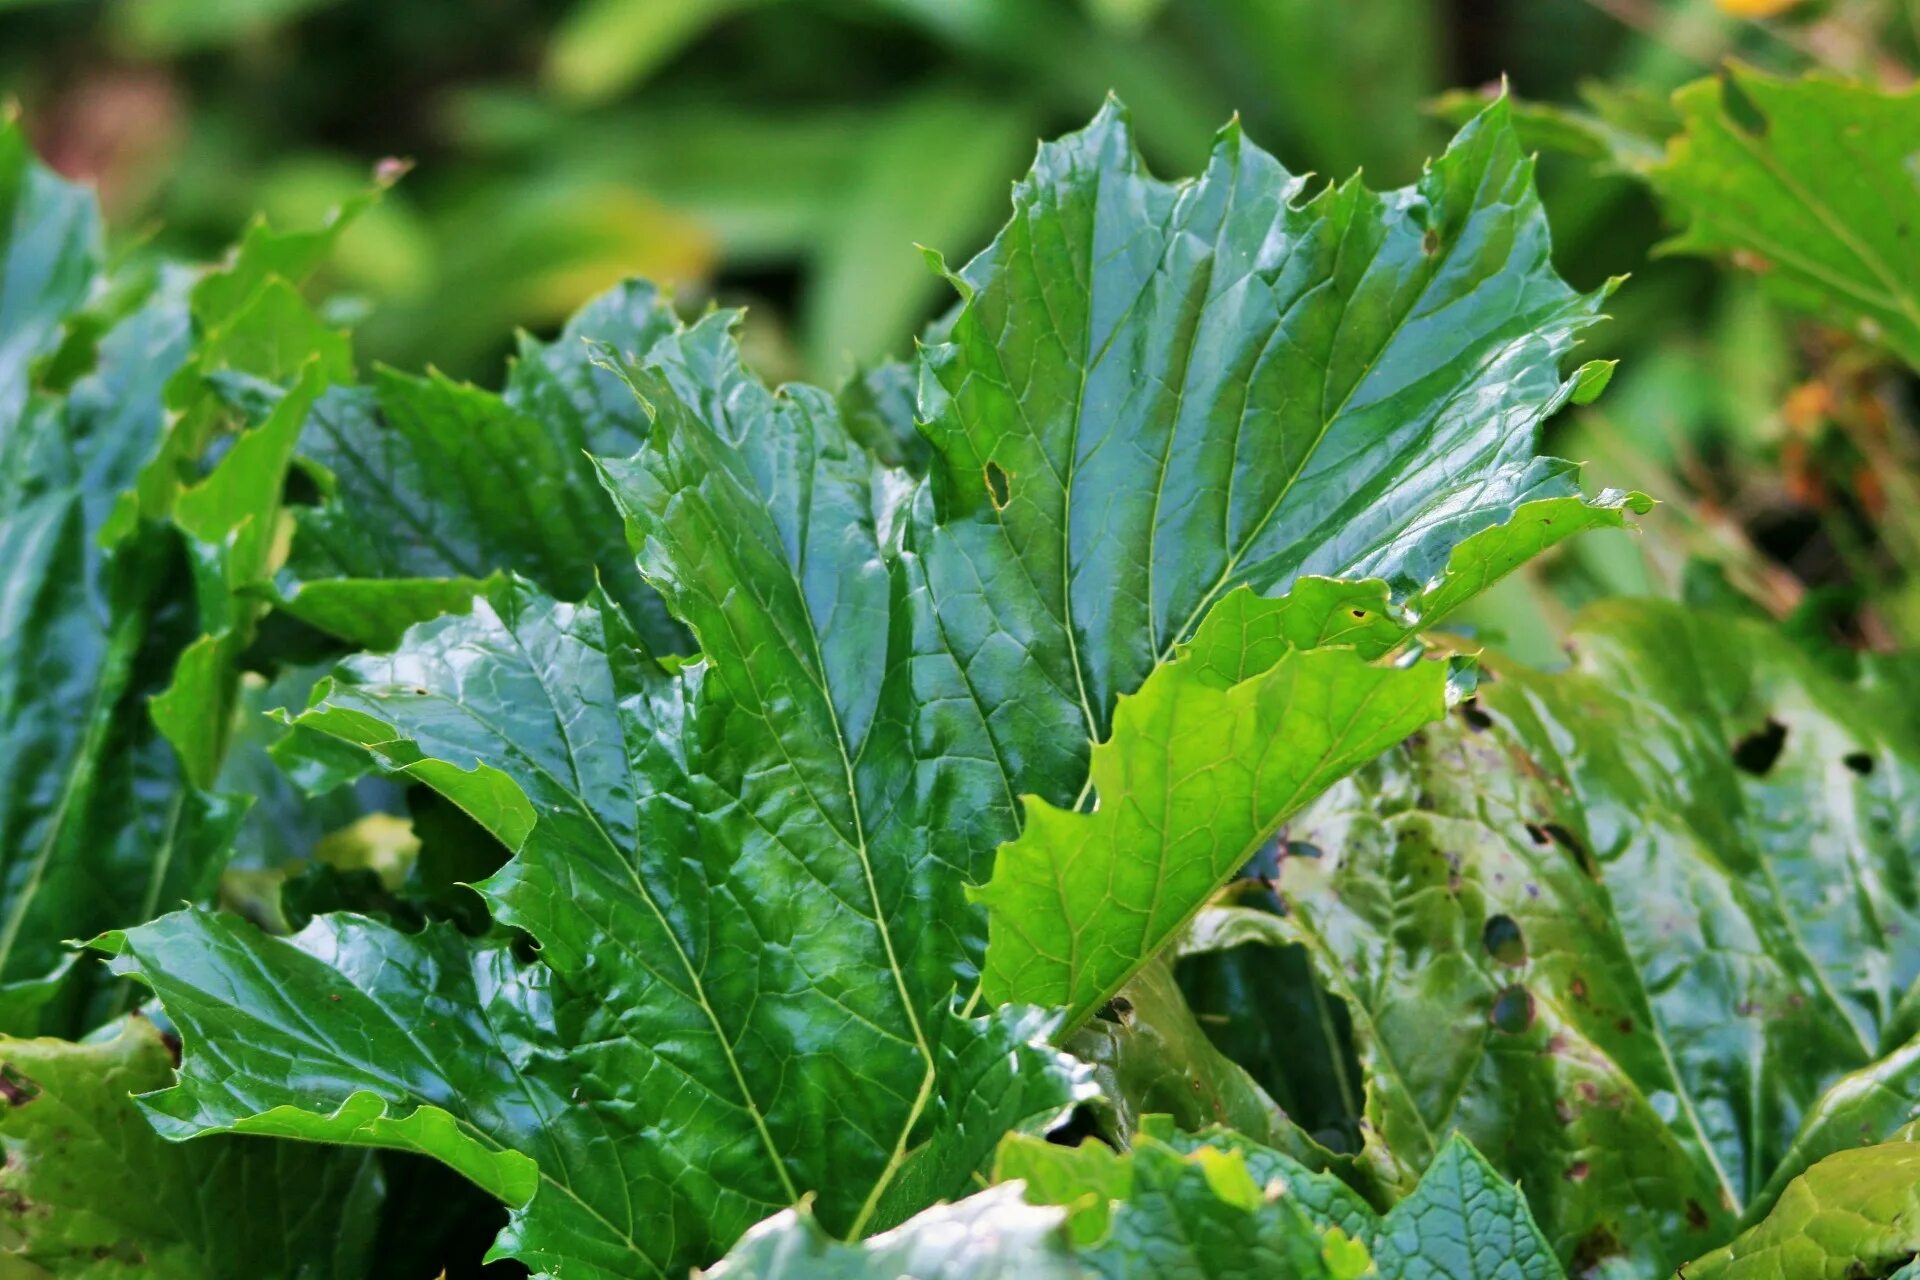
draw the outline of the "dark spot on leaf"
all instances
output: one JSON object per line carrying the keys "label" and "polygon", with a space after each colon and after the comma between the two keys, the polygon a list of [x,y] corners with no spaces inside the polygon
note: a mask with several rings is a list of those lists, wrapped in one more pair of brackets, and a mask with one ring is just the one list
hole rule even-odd
{"label": "dark spot on leaf", "polygon": [[1587,998],[1587,988],[1583,979],[1577,976],[1572,979],[1570,986],[1570,993],[1575,1000],[1584,1003]]}
{"label": "dark spot on leaf", "polygon": [[1368,615],[1366,610],[1357,608],[1351,610],[1352,616],[1357,619],[1365,619]]}
{"label": "dark spot on leaf", "polygon": [[1590,879],[1599,880],[1599,868],[1586,847],[1569,829],[1559,823],[1545,823],[1542,829],[1548,837],[1567,851]]}
{"label": "dark spot on leaf", "polygon": [[1289,857],[1297,857],[1316,860],[1323,858],[1323,852],[1320,847],[1310,842],[1302,841],[1287,841],[1282,856]]}
{"label": "dark spot on leaf", "polygon": [[32,1080],[8,1064],[0,1063],[0,1100],[11,1106],[23,1106],[34,1100],[39,1094],[40,1090]]}
{"label": "dark spot on leaf", "polygon": [[180,1068],[182,1061],[182,1043],[177,1033],[166,1029],[160,1029],[160,1036],[162,1043],[170,1058],[172,1066],[176,1069]]}
{"label": "dark spot on leaf", "polygon": [[1536,1012],[1534,1000],[1530,992],[1523,986],[1513,985],[1502,990],[1495,998],[1489,1012],[1489,1021],[1496,1030],[1508,1034],[1522,1034],[1533,1024]]}
{"label": "dark spot on leaf", "polygon": [[1518,924],[1509,915],[1499,914],[1487,919],[1483,928],[1482,942],[1485,949],[1492,958],[1501,964],[1515,966],[1524,964],[1527,959],[1527,950],[1524,936]]}
{"label": "dark spot on leaf", "polygon": [[1583,1182],[1590,1175],[1590,1163],[1580,1159],[1571,1165],[1565,1170],[1564,1176],[1567,1181],[1575,1183]]}
{"label": "dark spot on leaf", "polygon": [[1686,1216],[1689,1228],[1696,1231],[1706,1231],[1709,1226],[1709,1220],[1707,1212],[1697,1200],[1689,1199],[1686,1205]]}
{"label": "dark spot on leaf", "polygon": [[1590,1103],[1597,1102],[1599,1095],[1598,1087],[1590,1081],[1582,1081],[1577,1086],[1577,1090],[1583,1101]]}
{"label": "dark spot on leaf", "polygon": [[337,1003],[341,1002],[342,998],[340,994],[336,993],[329,993],[328,998],[330,1002]]}
{"label": "dark spot on leaf", "polygon": [[1552,842],[1544,826],[1530,822],[1524,825],[1528,835],[1536,845],[1545,846]]}
{"label": "dark spot on leaf", "polygon": [[1429,227],[1423,237],[1423,251],[1428,257],[1437,253],[1440,247],[1441,239],[1436,229]]}
{"label": "dark spot on leaf", "polygon": [[1854,773],[1861,776],[1868,776],[1873,772],[1875,765],[1874,759],[1869,753],[1858,751],[1846,754],[1843,758],[1843,764]]}
{"label": "dark spot on leaf", "polygon": [[425,696],[429,693],[425,687],[415,686],[412,690],[413,693],[418,696]]}
{"label": "dark spot on leaf", "polygon": [[1570,1272],[1577,1276],[1591,1272],[1607,1259],[1622,1255],[1623,1249],[1618,1238],[1605,1224],[1597,1227],[1579,1242],[1570,1260]]}
{"label": "dark spot on leaf", "polygon": [[1636,1028],[1632,1018],[1623,1016],[1617,1020],[1616,1025],[1617,1030],[1623,1034],[1632,1034]]}
{"label": "dark spot on leaf", "polygon": [[1740,770],[1755,776],[1765,776],[1777,761],[1784,747],[1787,731],[1784,725],[1769,717],[1764,727],[1739,739],[1733,747],[1733,762]]}
{"label": "dark spot on leaf", "polygon": [[1460,715],[1472,730],[1479,732],[1491,728],[1493,724],[1492,718],[1479,708],[1475,700],[1469,700],[1462,703],[1459,708]]}
{"label": "dark spot on leaf", "polygon": [[1004,510],[1010,498],[1010,478],[1007,472],[996,463],[989,461],[983,469],[983,475],[990,499],[996,510]]}
{"label": "dark spot on leaf", "polygon": [[1106,1021],[1122,1025],[1128,1025],[1132,1022],[1133,1006],[1129,998],[1122,995],[1116,995],[1097,1012],[1096,1017]]}

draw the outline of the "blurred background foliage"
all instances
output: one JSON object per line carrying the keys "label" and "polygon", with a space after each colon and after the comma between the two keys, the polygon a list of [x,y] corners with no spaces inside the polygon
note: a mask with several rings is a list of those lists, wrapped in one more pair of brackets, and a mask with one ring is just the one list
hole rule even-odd
{"label": "blurred background foliage", "polygon": [[1706,261],[1657,256],[1670,227],[1639,177],[1676,126],[1667,94],[1733,59],[1782,74],[1819,69],[1891,87],[1907,84],[1920,57],[1920,0],[0,0],[0,93],[19,101],[36,142],[57,169],[97,183],[125,251],[213,255],[257,209],[284,225],[315,221],[389,156],[413,162],[412,173],[344,237],[324,284],[333,318],[355,322],[360,358],[496,382],[515,326],[546,332],[587,296],[631,273],[668,283],[685,307],[747,303],[750,356],[768,377],[832,380],[910,350],[913,336],[951,300],[916,245],[962,261],[990,238],[1038,138],[1078,126],[1111,90],[1131,104],[1147,159],[1164,175],[1194,172],[1215,129],[1237,110],[1252,136],[1295,169],[1401,185],[1503,77],[1524,103],[1564,275],[1583,289],[1632,272],[1586,354],[1624,360],[1602,402],[1559,420],[1549,449],[1590,462],[1593,481],[1641,487],[1666,500],[1639,538],[1595,539],[1493,595],[1472,619],[1484,635],[1530,661],[1551,662],[1563,617],[1595,595],[1650,591],[1764,610],[1852,643],[1916,642],[1920,549],[1910,373],[1767,302],[1751,276]]}

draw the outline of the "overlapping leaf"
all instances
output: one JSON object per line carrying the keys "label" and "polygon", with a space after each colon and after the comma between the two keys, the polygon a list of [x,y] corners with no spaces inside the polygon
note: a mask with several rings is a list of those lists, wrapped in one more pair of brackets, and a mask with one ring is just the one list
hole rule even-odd
{"label": "overlapping leaf", "polygon": [[1408,1178],[1456,1127],[1484,1145],[1499,1168],[1521,1182],[1560,1254],[1577,1268],[1618,1259],[1641,1269],[1675,1266],[1771,1203],[1776,1170],[1796,1171],[1834,1145],[1885,1136],[1897,1098],[1913,1096],[1911,1049],[1866,1069],[1913,1032],[1902,999],[1920,974],[1920,898],[1914,873],[1920,750],[1902,706],[1867,700],[1766,627],[1644,602],[1597,609],[1576,632],[1577,671],[1548,677],[1506,668],[1473,708],[1334,792],[1288,829],[1289,840],[1322,856],[1285,858],[1279,885],[1291,912],[1270,927],[1309,946],[1327,990],[1346,1004],[1368,1085],[1365,1118],[1387,1177]]}
{"label": "overlapping leaf", "polygon": [[1819,76],[1785,82],[1735,64],[1719,79],[1703,79],[1682,89],[1674,98],[1686,130],[1671,142],[1665,163],[1648,171],[1655,188],[1686,223],[1671,249],[1724,256],[1759,273],[1766,287],[1783,300],[1881,346],[1920,368],[1920,266],[1911,243],[1920,219],[1920,184],[1915,181],[1912,157],[1920,148],[1920,92],[1887,91]]}
{"label": "overlapping leaf", "polygon": [[1912,1280],[1920,1250],[1920,1146],[1910,1129],[1891,1141],[1829,1156],[1793,1180],[1767,1217],[1734,1241],[1683,1266],[1678,1274],[1686,1280],[1782,1280],[1804,1276],[1886,1276],[1894,1280]]}
{"label": "overlapping leaf", "polygon": [[171,1053],[153,1023],[132,1015],[89,1043],[0,1038],[0,1271],[23,1280],[82,1277],[86,1280],[204,1280],[208,1277],[272,1276],[298,1280],[360,1280],[373,1272],[372,1253],[383,1187],[376,1153],[233,1138],[177,1145],[158,1136],[126,1095],[163,1087],[173,1075]]}
{"label": "overlapping leaf", "polygon": [[652,287],[630,282],[584,307],[550,346],[524,338],[503,396],[434,376],[417,378],[382,369],[371,386],[334,391],[305,422],[298,451],[323,493],[320,504],[300,512],[287,564],[275,583],[282,608],[354,643],[391,648],[407,624],[459,606],[495,571],[520,572],[560,599],[581,600],[598,582],[662,653],[683,650],[686,635],[667,617],[633,565],[619,517],[598,484],[588,454],[630,454],[647,433],[644,411],[621,379],[592,363],[589,340],[638,358],[679,327],[670,307]]}
{"label": "overlapping leaf", "polygon": [[[1556,279],[1528,171],[1498,106],[1469,128],[1417,189],[1377,197],[1354,183],[1315,196],[1229,128],[1203,178],[1173,187],[1143,172],[1118,109],[1042,153],[1006,233],[956,280],[965,300],[946,341],[923,354],[924,479],[866,448],[884,409],[799,386],[772,393],[744,372],[724,315],[601,351],[651,418],[638,453],[599,464],[644,576],[699,645],[698,660],[664,659],[604,597],[563,604],[512,580],[476,596],[471,612],[416,626],[393,656],[353,659],[299,724],[353,743],[460,804],[517,856],[482,888],[496,917],[532,935],[541,965],[503,978],[507,952],[341,920],[278,943],[208,916],[174,916],[114,940],[183,1027],[185,1083],[153,1104],[173,1133],[228,1129],[404,1145],[441,1156],[520,1207],[501,1248],[555,1275],[666,1273],[710,1260],[754,1220],[811,1194],[820,1222],[841,1235],[880,1229],[967,1187],[1004,1131],[1045,1122],[1083,1092],[1079,1070],[1041,1045],[1049,1023],[1013,1006],[983,1018],[963,1012],[985,950],[984,917],[964,896],[1018,829],[1017,795],[1087,801],[1089,745],[1114,729],[1116,699],[1150,681],[1230,588],[1297,596],[1223,629],[1165,671],[1214,672],[1300,731],[1284,768],[1303,797],[1440,707],[1442,666],[1375,664],[1406,633],[1568,531],[1619,520],[1629,497],[1583,502],[1567,465],[1531,457],[1539,421],[1574,391],[1557,364],[1597,306]],[[1178,881],[1140,946],[1192,913],[1226,870]],[[431,1064],[474,1052],[496,1031],[512,1041],[456,1085]],[[1110,994],[1129,969],[1114,964],[1072,993],[1078,1013]],[[1371,683],[1403,690],[1389,716],[1347,696]],[[1373,574],[1343,585],[1307,573]]]}
{"label": "overlapping leaf", "polygon": [[[0,1031],[81,1030],[94,1020],[92,985],[64,980],[65,941],[106,926],[148,917],[157,905],[201,893],[235,815],[233,809],[186,787],[174,757],[147,717],[146,698],[165,686],[174,659],[195,634],[187,566],[178,541],[163,530],[101,544],[116,493],[131,483],[161,440],[163,386],[187,355],[187,273],[160,269],[105,287],[97,215],[90,197],[31,162],[18,127],[0,126],[0,438],[0,832]],[[89,301],[96,309],[68,330]]]}
{"label": "overlapping leaf", "polygon": [[1387,1280],[1555,1280],[1563,1274],[1518,1194],[1463,1140],[1452,1141],[1413,1193],[1383,1216],[1338,1181],[1235,1135],[1217,1131],[1209,1140],[1176,1137],[1154,1125],[1125,1156],[1095,1144],[1073,1148],[1009,1138],[998,1158],[996,1177],[1011,1180],[966,1200],[928,1210],[888,1234],[854,1247],[834,1241],[803,1208],[758,1226],[709,1276],[714,1280],[795,1280],[802,1276],[887,1277],[909,1274],[929,1280],[993,1280],[1000,1277],[1195,1277],[1278,1276],[1348,1280],[1371,1275]]}

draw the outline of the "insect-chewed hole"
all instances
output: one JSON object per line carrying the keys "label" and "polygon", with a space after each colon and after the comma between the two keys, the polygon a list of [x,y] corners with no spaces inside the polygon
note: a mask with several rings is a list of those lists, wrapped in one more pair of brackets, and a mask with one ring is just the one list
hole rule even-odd
{"label": "insect-chewed hole", "polygon": [[1521,1034],[1531,1027],[1536,1015],[1534,998],[1525,987],[1516,984],[1505,988],[1497,994],[1489,1011],[1489,1021],[1495,1030],[1508,1034]]}
{"label": "insect-chewed hole", "polygon": [[1510,915],[1498,914],[1488,918],[1483,928],[1482,942],[1487,953],[1495,960],[1503,965],[1516,966],[1524,964],[1527,959],[1527,948],[1523,933],[1516,921]]}
{"label": "insect-chewed hole", "polygon": [[1787,735],[1787,727],[1770,716],[1762,728],[1740,738],[1733,746],[1733,761],[1736,767],[1755,776],[1764,776],[1771,770],[1783,751]]}
{"label": "insect-chewed hole", "polygon": [[1010,475],[996,463],[988,461],[983,468],[983,475],[989,497],[996,510],[1004,510],[1010,498]]}

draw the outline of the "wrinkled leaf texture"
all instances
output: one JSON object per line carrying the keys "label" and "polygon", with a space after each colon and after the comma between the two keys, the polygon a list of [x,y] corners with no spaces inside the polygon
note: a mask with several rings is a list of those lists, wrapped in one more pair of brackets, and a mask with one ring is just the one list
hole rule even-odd
{"label": "wrinkled leaf texture", "polygon": [[1453,1139],[1409,1195],[1383,1216],[1336,1179],[1231,1133],[1186,1138],[1152,1122],[1126,1155],[1095,1144],[1072,1149],[1018,1136],[1004,1142],[995,1166],[1000,1184],[965,1200],[927,1210],[887,1234],[854,1246],[837,1242],[805,1208],[787,1211],[754,1229],[721,1264],[705,1274],[713,1280],[796,1280],[800,1277],[889,1278],[909,1274],[924,1280],[1012,1280],[1029,1277],[1118,1280],[1148,1274],[1168,1280],[1273,1276],[1318,1280],[1557,1280],[1564,1275],[1517,1192],[1463,1139]]}
{"label": "wrinkled leaf texture", "polygon": [[[926,475],[897,470],[862,446],[872,419],[807,386],[769,391],[743,369],[725,313],[600,357],[648,407],[646,440],[632,457],[598,460],[643,575],[698,643],[697,660],[666,658],[603,593],[560,603],[523,578],[499,581],[462,613],[415,626],[393,654],[348,661],[299,726],[368,748],[387,768],[440,790],[516,853],[481,889],[495,915],[538,942],[539,962],[438,929],[408,936],[356,917],[323,917],[286,942],[203,912],[172,916],[106,941],[161,997],[188,1044],[183,1084],[150,1102],[168,1134],[234,1130],[405,1147],[438,1156],[517,1208],[497,1250],[556,1276],[671,1274],[714,1258],[753,1223],[812,1194],[814,1215],[837,1236],[879,1230],[968,1187],[1006,1131],[1043,1126],[1087,1091],[1084,1069],[1050,1048],[1052,991],[994,988],[984,1014],[968,1003],[987,951],[986,916],[965,897],[1019,827],[1019,795],[1101,821],[1087,770],[1093,742],[1123,733],[1115,703],[1165,670],[1233,672],[1224,692],[1276,709],[1285,681],[1310,690],[1286,762],[1311,791],[1389,734],[1370,723],[1351,736],[1312,722],[1313,698],[1364,721],[1357,687],[1397,688],[1395,732],[1444,709],[1442,666],[1373,661],[1389,643],[1296,651],[1297,634],[1330,640],[1328,603],[1369,602],[1368,636],[1393,642],[1567,531],[1620,520],[1630,495],[1582,501],[1570,465],[1532,456],[1539,422],[1572,393],[1557,365],[1601,301],[1559,282],[1525,160],[1497,104],[1411,189],[1379,196],[1352,182],[1315,193],[1228,127],[1201,179],[1169,186],[1143,172],[1120,108],[1042,150],[1000,238],[954,279],[964,306],[919,364]],[[1307,584],[1281,628],[1223,630],[1203,658],[1177,656],[1211,606],[1241,586],[1268,598]],[[1232,872],[1181,876],[1137,945],[1150,949]],[[1075,1013],[1128,976],[1114,964],[1083,978]]]}

